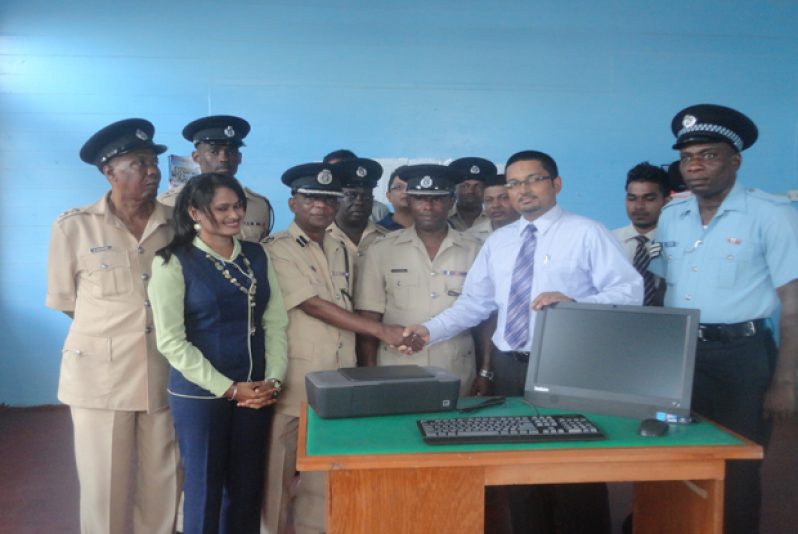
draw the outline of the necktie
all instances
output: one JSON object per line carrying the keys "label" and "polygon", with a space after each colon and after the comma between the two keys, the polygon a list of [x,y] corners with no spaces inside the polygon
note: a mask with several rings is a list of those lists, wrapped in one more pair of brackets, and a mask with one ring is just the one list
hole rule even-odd
{"label": "necktie", "polygon": [[649,240],[646,236],[639,235],[635,237],[637,245],[633,262],[635,269],[642,275],[644,282],[644,299],[643,304],[647,306],[656,305],[656,298],[655,275],[648,270],[651,259],[646,245]]}
{"label": "necktie", "polygon": [[534,266],[534,256],[536,245],[536,227],[530,223],[522,232],[522,244],[515,262],[512,277],[508,302],[507,316],[504,335],[505,339],[513,350],[518,350],[525,345],[529,337],[529,321],[531,298],[531,289]]}

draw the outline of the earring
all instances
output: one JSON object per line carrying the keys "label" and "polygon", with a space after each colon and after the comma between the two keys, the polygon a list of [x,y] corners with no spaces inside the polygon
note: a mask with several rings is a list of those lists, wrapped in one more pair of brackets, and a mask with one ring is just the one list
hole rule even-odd
{"label": "earring", "polygon": [[197,232],[199,232],[201,229],[201,225],[199,223],[195,223],[193,226],[194,230]]}

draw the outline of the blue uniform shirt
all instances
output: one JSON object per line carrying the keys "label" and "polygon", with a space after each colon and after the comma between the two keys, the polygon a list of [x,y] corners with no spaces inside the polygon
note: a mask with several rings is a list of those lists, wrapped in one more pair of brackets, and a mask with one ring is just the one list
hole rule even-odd
{"label": "blue uniform shirt", "polygon": [[663,276],[668,283],[664,306],[701,309],[701,323],[735,323],[772,316],[779,303],[775,289],[798,278],[798,214],[791,208],[787,199],[752,189],[748,189],[737,183],[725,198],[714,217],[706,227],[702,224],[696,198],[692,197],[672,201],[664,207],[658,223],[657,234],[662,250],[657,262],[652,262],[651,270]]}

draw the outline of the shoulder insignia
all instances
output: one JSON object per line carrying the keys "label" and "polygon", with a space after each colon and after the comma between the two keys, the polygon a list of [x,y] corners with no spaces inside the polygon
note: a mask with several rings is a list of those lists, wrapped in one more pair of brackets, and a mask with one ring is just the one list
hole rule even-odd
{"label": "shoulder insignia", "polygon": [[789,198],[785,195],[778,195],[770,193],[754,188],[746,188],[745,192],[753,197],[770,202],[776,204],[786,205],[790,204]]}
{"label": "shoulder insignia", "polygon": [[83,212],[81,208],[72,208],[58,215],[57,219],[59,220],[75,214]]}

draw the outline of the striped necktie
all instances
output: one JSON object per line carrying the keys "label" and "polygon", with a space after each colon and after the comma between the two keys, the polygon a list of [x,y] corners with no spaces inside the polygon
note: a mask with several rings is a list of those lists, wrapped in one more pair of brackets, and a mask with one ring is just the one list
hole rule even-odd
{"label": "striped necktie", "polygon": [[642,275],[644,283],[644,299],[643,304],[647,306],[656,305],[657,294],[655,283],[655,275],[648,270],[651,259],[649,255],[647,244],[649,240],[645,235],[638,235],[634,237],[637,242],[633,264],[636,270]]}
{"label": "striped necktie", "polygon": [[534,257],[536,245],[536,227],[532,224],[528,224],[522,233],[522,244],[515,262],[512,277],[508,302],[507,315],[504,334],[504,338],[513,350],[518,350],[525,345],[529,337],[529,322],[531,298],[531,289],[534,266]]}

